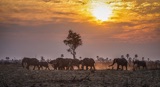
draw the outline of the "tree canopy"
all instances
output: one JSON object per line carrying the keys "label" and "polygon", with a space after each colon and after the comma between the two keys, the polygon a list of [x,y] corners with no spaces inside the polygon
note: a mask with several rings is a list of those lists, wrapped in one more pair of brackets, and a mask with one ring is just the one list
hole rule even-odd
{"label": "tree canopy", "polygon": [[67,38],[63,41],[65,45],[68,45],[69,47],[70,48],[66,50],[72,54],[74,59],[76,58],[76,51],[75,51],[78,46],[82,45],[82,40],[80,34],[76,34],[78,33],[71,31],[73,30],[69,30],[69,32]]}

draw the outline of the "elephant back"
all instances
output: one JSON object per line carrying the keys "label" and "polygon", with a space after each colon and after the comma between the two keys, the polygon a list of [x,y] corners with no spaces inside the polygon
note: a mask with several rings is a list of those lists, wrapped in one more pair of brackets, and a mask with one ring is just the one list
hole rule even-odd
{"label": "elephant back", "polygon": [[80,64],[80,60],[76,59],[72,59],[71,62],[73,66],[76,66]]}
{"label": "elephant back", "polygon": [[88,66],[93,65],[94,65],[95,61],[91,58],[85,58],[82,60],[82,64],[86,65],[90,65]]}
{"label": "elephant back", "polygon": [[30,58],[28,61],[28,64],[33,65],[39,65],[39,63],[38,59],[34,58]]}

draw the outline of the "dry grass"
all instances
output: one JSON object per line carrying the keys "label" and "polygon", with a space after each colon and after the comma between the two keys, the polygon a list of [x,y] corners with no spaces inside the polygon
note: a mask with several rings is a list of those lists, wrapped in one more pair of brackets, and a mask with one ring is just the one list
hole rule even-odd
{"label": "dry grass", "polygon": [[123,70],[125,71],[115,70],[97,70],[93,73],[92,74],[90,70],[86,71],[74,70],[75,71],[67,70],[69,71],[63,70],[50,70],[52,71],[46,70],[28,70],[23,68],[19,65],[0,65],[0,87],[44,87],[160,87],[160,70],[145,70],[133,71],[129,71]]}

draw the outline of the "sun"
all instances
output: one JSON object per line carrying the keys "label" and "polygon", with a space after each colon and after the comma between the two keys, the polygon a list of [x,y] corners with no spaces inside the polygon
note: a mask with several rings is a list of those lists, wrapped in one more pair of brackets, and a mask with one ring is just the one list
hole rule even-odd
{"label": "sun", "polygon": [[103,21],[107,21],[111,15],[112,13],[112,9],[108,6],[106,5],[108,4],[102,3],[92,3],[91,14],[96,20]]}

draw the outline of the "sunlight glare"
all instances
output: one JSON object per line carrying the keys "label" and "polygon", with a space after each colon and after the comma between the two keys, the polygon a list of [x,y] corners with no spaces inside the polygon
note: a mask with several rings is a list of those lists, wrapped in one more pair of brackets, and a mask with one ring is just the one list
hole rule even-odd
{"label": "sunlight glare", "polygon": [[112,13],[112,9],[108,6],[106,5],[108,4],[103,3],[99,2],[101,3],[92,3],[92,6],[91,10],[92,8],[91,13],[95,18],[96,19],[102,21],[107,21],[111,15]]}

